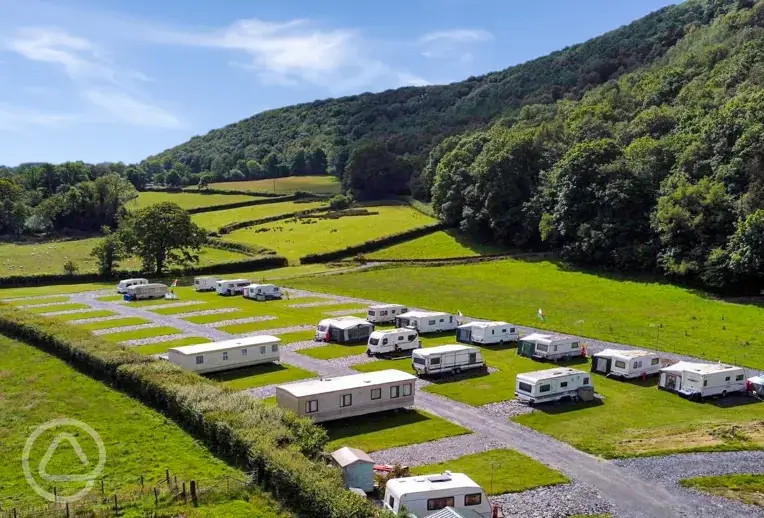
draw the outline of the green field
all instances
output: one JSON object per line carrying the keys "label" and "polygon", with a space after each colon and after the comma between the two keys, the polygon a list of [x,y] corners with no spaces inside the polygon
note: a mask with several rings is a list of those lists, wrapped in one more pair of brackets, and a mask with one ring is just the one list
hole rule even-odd
{"label": "green field", "polygon": [[287,194],[297,191],[310,192],[320,194],[337,194],[341,192],[341,184],[336,176],[329,175],[322,175],[318,176],[293,176],[280,178],[234,182],[212,183],[209,187],[213,189],[224,190],[263,192],[274,192],[280,194]]}
{"label": "green field", "polygon": [[110,320],[93,322],[81,324],[76,324],[77,326],[91,331],[121,327],[137,325],[150,323],[150,321],[139,317],[125,317],[125,318]]}
{"label": "green field", "polygon": [[695,489],[732,500],[736,500],[750,505],[754,505],[764,507],[764,475],[760,474],[739,474],[735,475],[700,477],[682,480],[680,484],[685,487],[689,487]]}
{"label": "green field", "polygon": [[334,422],[322,423],[329,433],[330,441],[326,447],[326,451],[333,451],[343,446],[355,447],[369,453],[379,450],[437,440],[442,438],[470,433],[471,431],[423,411],[413,410],[400,410],[384,412],[345,419]]}
{"label": "green field", "polygon": [[431,259],[480,256],[480,255],[501,253],[503,249],[493,246],[476,243],[467,237],[454,230],[440,231],[364,255],[369,259]]}
{"label": "green field", "polygon": [[336,219],[306,217],[298,220],[281,221],[242,229],[233,232],[224,238],[228,241],[259,246],[271,249],[293,261],[307,254],[326,252],[340,249],[392,234],[435,223],[435,220],[418,212],[407,206],[379,206],[366,208],[370,211],[378,214],[361,216],[346,216]]}
{"label": "green field", "polygon": [[123,332],[106,334],[101,337],[108,341],[116,343],[126,341],[175,334],[181,334],[180,330],[171,327],[164,326],[156,327]]}
{"label": "green field", "polygon": [[157,192],[147,191],[145,192],[140,192],[138,197],[128,203],[127,208],[130,210],[137,210],[157,203],[166,202],[172,202],[187,210],[195,208],[223,205],[256,200],[261,198],[246,195],[226,194],[179,193]]}
{"label": "green field", "polygon": [[211,342],[211,340],[203,337],[186,337],[183,338],[141,346],[134,347],[135,350],[144,354],[150,355],[163,353],[172,348]]}
{"label": "green field", "polygon": [[234,390],[242,390],[269,385],[285,383],[302,379],[316,377],[315,373],[300,368],[285,364],[269,363],[208,375],[210,378],[221,383]]}
{"label": "green field", "polygon": [[87,312],[79,313],[74,313],[54,316],[49,318],[53,318],[64,321],[68,321],[84,319],[97,318],[112,316],[116,315],[116,313],[106,310],[96,310]]}
{"label": "green field", "polygon": [[537,487],[555,485],[570,482],[564,475],[532,459],[513,450],[505,449],[499,449],[465,456],[441,463],[415,467],[411,468],[411,475],[423,475],[443,473],[447,470],[456,473],[464,473],[484,489],[487,495],[498,495],[529,490]]}
{"label": "green field", "polygon": [[22,309],[28,312],[37,314],[53,312],[74,310],[85,309],[91,307],[87,305],[79,303],[66,303],[50,306],[33,306]]}
{"label": "green field", "polygon": [[[145,477],[147,487],[152,486],[164,477],[167,468],[181,480],[212,480],[225,475],[243,477],[241,473],[223,463],[169,419],[71,368],[66,363],[25,344],[0,337],[0,378],[2,382],[2,396],[0,402],[0,457],[6,461],[0,472],[0,498],[4,510],[25,505],[41,505],[45,503],[26,482],[20,463],[21,452],[30,433],[38,426],[56,418],[69,418],[85,422],[97,432],[105,445],[106,461],[103,473],[106,493],[138,491],[141,474]],[[85,467],[65,440],[55,449],[47,470],[51,474],[80,474],[90,472],[99,456],[95,443],[79,429],[67,427],[50,429],[39,436],[31,450],[30,463],[33,474],[56,435],[62,432],[79,433],[78,441],[90,463]],[[260,493],[255,493],[247,509],[238,511],[236,516],[277,517],[276,505]],[[59,495],[71,495],[82,487],[82,483],[56,482]],[[53,485],[38,477],[38,481],[49,491]]]}
{"label": "green field", "polygon": [[38,299],[32,299],[12,300],[4,301],[7,303],[16,306],[30,306],[46,304],[61,302],[66,302],[70,300],[70,296],[51,296],[47,297]]}
{"label": "green field", "polygon": [[192,215],[192,219],[196,224],[205,229],[212,231],[218,230],[219,228],[233,223],[256,220],[274,216],[284,215],[317,208],[325,206],[326,202],[309,201],[311,202],[282,202],[252,206],[236,208]]}

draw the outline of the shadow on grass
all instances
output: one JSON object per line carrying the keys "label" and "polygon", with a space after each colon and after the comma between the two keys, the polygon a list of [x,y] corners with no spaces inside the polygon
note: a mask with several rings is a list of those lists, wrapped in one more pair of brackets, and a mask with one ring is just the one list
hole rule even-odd
{"label": "shadow on grass", "polygon": [[712,405],[722,409],[739,407],[762,403],[759,399],[745,395],[739,394],[731,395],[724,398],[704,400],[704,403]]}
{"label": "shadow on grass", "polygon": [[463,371],[458,374],[447,374],[435,377],[428,377],[427,380],[433,384],[439,385],[461,381],[469,379],[480,378],[488,376],[492,373],[479,369],[470,369],[472,370]]}
{"label": "shadow on grass", "polygon": [[430,420],[429,417],[414,410],[395,410],[343,419],[335,422],[321,423],[321,426],[325,427],[331,440],[335,440],[358,435],[363,434],[393,429],[401,426],[414,424]]}
{"label": "shadow on grass", "polygon": [[280,364],[272,363],[263,364],[245,367],[228,371],[211,373],[207,374],[206,377],[215,381],[222,382],[228,382],[248,377],[284,371],[288,368]]}
{"label": "shadow on grass", "polygon": [[445,232],[454,239],[460,245],[479,255],[497,254],[507,252],[507,250],[499,246],[488,243],[482,243],[474,239],[463,233],[461,233],[454,229],[447,229]]}
{"label": "shadow on grass", "polygon": [[595,399],[590,402],[582,402],[584,401],[575,402],[570,400],[544,404],[534,405],[533,408],[550,415],[558,415],[604,405],[604,400],[600,395],[595,395]]}

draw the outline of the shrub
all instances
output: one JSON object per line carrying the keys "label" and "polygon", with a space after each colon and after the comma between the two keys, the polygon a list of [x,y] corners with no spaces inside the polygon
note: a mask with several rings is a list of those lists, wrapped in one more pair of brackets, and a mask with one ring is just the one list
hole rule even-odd
{"label": "shrub", "polygon": [[335,210],[341,210],[346,209],[350,207],[352,203],[352,199],[345,195],[339,194],[332,197],[329,201],[329,205],[330,209]]}
{"label": "shrub", "polygon": [[64,273],[68,276],[74,276],[79,270],[79,266],[75,264],[72,260],[67,260],[67,261],[63,266]]}

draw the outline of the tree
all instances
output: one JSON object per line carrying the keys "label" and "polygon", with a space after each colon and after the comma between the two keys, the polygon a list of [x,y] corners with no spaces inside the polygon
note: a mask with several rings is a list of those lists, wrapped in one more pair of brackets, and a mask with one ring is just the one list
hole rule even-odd
{"label": "tree", "polygon": [[165,185],[167,180],[167,174],[163,172],[159,173],[158,173],[153,176],[153,182],[157,185]]}
{"label": "tree", "polygon": [[290,164],[290,170],[291,174],[296,175],[304,175],[308,173],[308,164],[306,159],[306,155],[305,150],[301,149],[296,151],[292,157]]}
{"label": "tree", "polygon": [[377,142],[367,142],[358,146],[351,152],[343,179],[343,187],[353,193],[354,198],[361,200],[379,199],[396,194],[406,189],[410,173],[409,166],[400,158],[389,152],[385,144]]}
{"label": "tree", "polygon": [[64,263],[63,267],[64,273],[69,276],[73,276],[79,271],[79,267],[72,260],[68,260]]}
{"label": "tree", "polygon": [[263,167],[265,174],[265,178],[275,178],[281,176],[281,164],[279,156],[276,153],[272,152],[267,155],[263,161]]}
{"label": "tree", "polygon": [[130,181],[136,189],[140,191],[145,189],[148,179],[147,174],[141,169],[137,167],[132,166],[127,168],[125,175],[128,181]]}
{"label": "tree", "polygon": [[256,160],[248,160],[246,163],[246,173],[248,179],[257,180],[263,178],[263,169],[260,165]]}
{"label": "tree", "polygon": [[323,149],[319,148],[314,148],[309,154],[307,158],[308,162],[308,174],[317,175],[322,175],[327,174],[328,166],[327,156]]}
{"label": "tree", "polygon": [[199,189],[209,189],[209,183],[214,182],[215,178],[210,172],[205,172],[201,174],[199,179],[198,186]]}
{"label": "tree", "polygon": [[129,216],[120,229],[120,234],[126,253],[140,257],[143,262],[144,270],[159,273],[163,272],[167,266],[174,265],[182,266],[198,262],[198,252],[206,240],[205,232],[192,222],[188,212],[172,202],[162,202],[139,210]]}
{"label": "tree", "polygon": [[168,186],[173,187],[178,187],[182,185],[182,178],[180,174],[179,174],[177,170],[173,169],[167,174],[166,178],[166,182]]}
{"label": "tree", "polygon": [[228,180],[233,181],[242,181],[246,179],[245,175],[241,171],[237,169],[234,169],[229,172],[228,176]]}
{"label": "tree", "polygon": [[29,211],[24,201],[24,192],[22,186],[10,179],[0,179],[0,234],[5,235],[19,236],[22,232],[24,228],[24,224]]}
{"label": "tree", "polygon": [[738,279],[756,279],[761,280],[764,276],[764,210],[759,209],[738,223],[735,233],[731,237],[727,246],[728,263],[729,269]]}
{"label": "tree", "polygon": [[110,228],[105,226],[101,229],[105,237],[99,241],[91,251],[90,256],[97,259],[99,274],[105,277],[112,277],[115,270],[119,266],[119,262],[124,258],[124,246],[118,233],[113,232]]}

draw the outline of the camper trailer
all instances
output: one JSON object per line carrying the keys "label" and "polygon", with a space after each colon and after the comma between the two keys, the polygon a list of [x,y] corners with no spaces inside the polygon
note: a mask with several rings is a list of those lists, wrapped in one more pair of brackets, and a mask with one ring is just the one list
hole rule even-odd
{"label": "camper trailer", "polygon": [[478,369],[486,371],[487,366],[479,349],[471,346],[453,344],[415,350],[412,354],[412,367],[418,375],[429,375],[458,374],[463,371]]}
{"label": "camper trailer", "polygon": [[512,324],[504,322],[482,322],[476,321],[461,325],[457,328],[456,335],[457,341],[462,343],[487,345],[502,344],[509,342],[516,342],[519,337],[516,327]]}
{"label": "camper trailer", "polygon": [[420,334],[435,333],[455,330],[458,325],[457,318],[452,314],[440,312],[410,311],[397,316],[395,320],[395,324],[397,328],[409,327],[417,330]]}
{"label": "camper trailer", "polygon": [[416,378],[410,374],[391,369],[375,372],[292,383],[276,387],[276,396],[279,406],[293,411],[299,415],[310,417],[316,422],[320,422],[408,407],[414,404]]}
{"label": "camper trailer", "polygon": [[729,394],[744,392],[747,388],[744,368],[719,363],[715,364],[707,364],[681,361],[661,369],[658,388],[674,392],[689,399],[696,400],[712,396],[718,396],[725,397]]}
{"label": "camper trailer", "polygon": [[146,300],[164,298],[169,290],[166,284],[152,283],[144,284],[133,285],[127,288],[124,299],[129,301]]}
{"label": "camper trailer", "polygon": [[619,379],[627,379],[644,378],[649,376],[658,375],[662,366],[660,357],[657,353],[639,350],[627,350],[607,349],[592,355],[591,371],[611,377]]}
{"label": "camper trailer", "polygon": [[586,352],[580,343],[579,339],[560,335],[550,335],[534,333],[520,338],[518,344],[517,354],[523,356],[538,360],[559,361],[569,360],[578,357],[585,356]]}
{"label": "camper trailer", "polygon": [[213,372],[234,369],[263,363],[280,361],[280,341],[277,337],[263,335],[174,348],[169,349],[167,353],[161,357],[187,370],[199,373]]}
{"label": "camper trailer", "polygon": [[233,295],[242,294],[244,289],[252,283],[246,279],[234,279],[232,280],[218,280],[216,284],[216,290],[218,295],[232,296]]}
{"label": "camper trailer", "polygon": [[203,277],[194,277],[194,287],[195,291],[199,292],[208,291],[216,291],[217,285],[219,278],[217,277],[212,277],[207,276]]}
{"label": "camper trailer", "polygon": [[261,301],[281,299],[282,295],[280,288],[278,286],[271,284],[251,284],[243,289],[243,297],[252,300]]}
{"label": "camper trailer", "polygon": [[403,328],[383,331],[375,331],[371,333],[367,345],[367,356],[389,356],[395,354],[402,354],[423,347],[416,331],[409,328]]}
{"label": "camper trailer", "polygon": [[314,340],[318,341],[342,343],[362,343],[367,342],[371,334],[374,330],[374,325],[361,318],[350,316],[343,316],[341,317],[329,318],[320,321],[316,330]]}
{"label": "camper trailer", "polygon": [[408,311],[406,306],[395,304],[383,304],[381,305],[373,305],[368,308],[367,315],[367,321],[377,324],[380,323],[391,323],[395,322],[396,317]]}
{"label": "camper trailer", "polygon": [[118,284],[115,291],[119,294],[126,294],[129,287],[137,285],[142,285],[149,284],[148,279],[142,278],[134,278],[128,279],[121,280]]}
{"label": "camper trailer", "polygon": [[764,373],[751,377],[746,380],[746,392],[751,395],[760,398],[764,397]]}
{"label": "camper trailer", "polygon": [[590,374],[580,370],[568,368],[556,368],[519,374],[516,377],[515,396],[517,400],[531,404],[550,402],[565,399],[578,400],[582,395],[582,390],[593,394],[593,386]]}
{"label": "camper trailer", "polygon": [[449,507],[470,511],[472,516],[483,518],[491,518],[491,506],[485,493],[481,487],[465,474],[447,471],[441,474],[398,478],[387,480],[383,504],[385,509],[397,514],[403,507],[408,512],[417,517],[426,517],[439,510]]}

